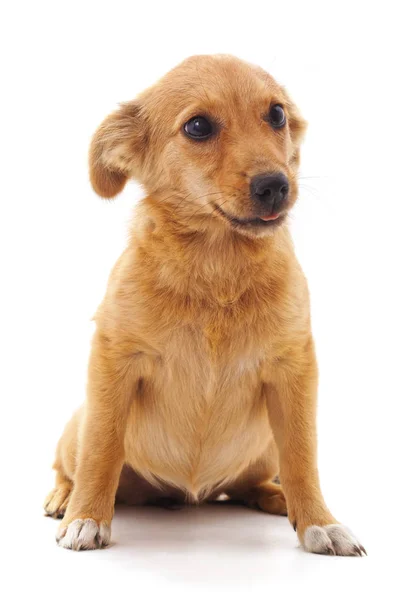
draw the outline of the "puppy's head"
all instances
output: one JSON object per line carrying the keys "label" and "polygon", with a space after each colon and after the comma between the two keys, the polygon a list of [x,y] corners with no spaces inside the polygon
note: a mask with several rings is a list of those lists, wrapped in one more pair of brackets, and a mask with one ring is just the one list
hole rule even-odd
{"label": "puppy's head", "polygon": [[285,91],[264,70],[229,56],[218,55],[191,57],[174,69],[134,101],[123,105],[105,120],[94,135],[90,152],[90,176],[95,192],[109,199],[122,190],[128,178],[134,178],[144,185],[150,195],[170,209],[174,218],[188,228],[209,227],[233,228],[250,237],[265,235],[282,223],[297,197],[297,172],[299,164],[299,148],[305,129],[305,122]]}

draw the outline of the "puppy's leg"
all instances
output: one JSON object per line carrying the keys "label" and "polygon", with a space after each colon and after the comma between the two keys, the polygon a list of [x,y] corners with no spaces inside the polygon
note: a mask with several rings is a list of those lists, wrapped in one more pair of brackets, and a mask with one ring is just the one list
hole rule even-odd
{"label": "puppy's leg", "polygon": [[242,502],[251,508],[257,508],[267,513],[284,516],[287,516],[287,509],[286,500],[281,486],[270,481],[266,481],[246,490],[236,490],[234,489],[226,491],[228,496],[232,501]]}
{"label": "puppy's leg", "polygon": [[44,508],[46,515],[55,518],[62,518],[65,513],[73,487],[73,478],[76,467],[76,460],[78,440],[78,432],[83,416],[83,406],[73,416],[66,426],[57,446],[56,457],[53,468],[56,472],[56,478],[55,487],[47,496],[44,503]]}
{"label": "puppy's leg", "polygon": [[365,550],[348,529],[339,524],[329,511],[321,494],[316,459],[316,412],[317,368],[312,338],[306,345],[277,363],[277,370],[270,375],[270,383],[267,389],[267,403],[270,420],[279,452],[280,466],[280,478],[286,498],[289,520],[297,531],[300,541],[306,550],[314,553],[348,555],[361,555]]}
{"label": "puppy's leg", "polygon": [[44,509],[47,516],[50,516],[56,519],[64,516],[69,500],[73,485],[69,478],[65,474],[61,466],[56,463],[54,467],[57,471],[55,488],[49,493],[44,502]]}
{"label": "puppy's leg", "polygon": [[271,439],[267,449],[263,456],[245,471],[240,476],[225,492],[232,501],[241,502],[252,508],[257,508],[267,513],[287,516],[287,511],[286,501],[281,485],[277,484],[273,481],[278,473],[279,469],[278,460],[278,455],[275,441]]}
{"label": "puppy's leg", "polygon": [[113,516],[115,495],[124,459],[124,438],[128,407],[133,393],[134,378],[129,363],[115,356],[107,341],[102,339],[100,335],[96,334],[93,344],[89,370],[88,395],[83,420],[80,427],[77,462],[73,489],[64,518],[60,525],[57,537],[58,545],[76,550],[97,548],[108,545],[110,538],[110,524]]}

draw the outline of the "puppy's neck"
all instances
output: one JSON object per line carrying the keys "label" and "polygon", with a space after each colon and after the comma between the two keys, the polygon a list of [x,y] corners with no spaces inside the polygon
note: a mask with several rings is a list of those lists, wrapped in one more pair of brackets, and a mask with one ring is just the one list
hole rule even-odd
{"label": "puppy's neck", "polygon": [[191,297],[214,299],[220,304],[228,304],[237,300],[249,288],[272,285],[282,276],[292,250],[290,235],[285,225],[280,226],[273,234],[265,237],[251,238],[245,236],[210,216],[208,226],[202,225],[200,229],[177,218],[170,207],[147,196],[141,203],[138,212],[138,235],[141,240],[140,247],[145,254],[146,265],[151,268],[157,284]]}

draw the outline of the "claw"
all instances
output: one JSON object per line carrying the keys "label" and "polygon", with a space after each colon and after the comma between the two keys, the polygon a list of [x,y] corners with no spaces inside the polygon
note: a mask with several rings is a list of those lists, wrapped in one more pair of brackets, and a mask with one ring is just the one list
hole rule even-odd
{"label": "claw", "polygon": [[354,553],[359,556],[366,555],[367,557],[367,554],[365,549],[361,544],[354,546]]}
{"label": "claw", "polygon": [[331,545],[329,546],[327,546],[328,555],[336,555],[336,552],[333,546]]}

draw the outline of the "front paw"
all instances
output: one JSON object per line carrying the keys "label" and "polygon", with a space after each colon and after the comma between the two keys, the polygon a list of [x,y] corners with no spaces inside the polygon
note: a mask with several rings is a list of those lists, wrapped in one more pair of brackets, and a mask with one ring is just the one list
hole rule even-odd
{"label": "front paw", "polygon": [[56,540],[59,546],[77,551],[82,550],[90,550],[105,547],[109,544],[110,540],[111,530],[110,526],[104,522],[99,523],[93,519],[89,518],[83,519],[75,519],[66,526],[61,523],[56,538]]}
{"label": "front paw", "polygon": [[339,524],[330,524],[322,527],[314,525],[307,528],[304,533],[303,540],[303,545],[305,550],[312,553],[345,556],[361,556],[366,553],[365,549],[349,530],[349,529]]}

